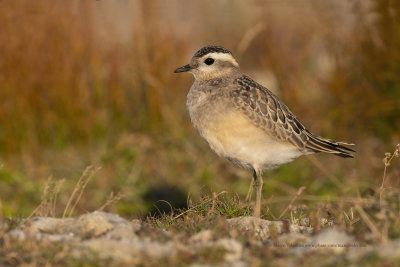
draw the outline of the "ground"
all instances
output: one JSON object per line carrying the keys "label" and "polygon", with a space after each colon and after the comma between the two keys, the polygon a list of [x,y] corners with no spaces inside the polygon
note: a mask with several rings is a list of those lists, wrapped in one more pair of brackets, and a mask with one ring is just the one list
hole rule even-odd
{"label": "ground", "polygon": [[[295,264],[306,266],[357,265],[379,264],[394,265],[400,258],[400,239],[389,240],[373,237],[373,232],[366,233],[363,238],[357,237],[357,231],[350,232],[334,219],[304,217],[298,220],[267,220],[250,216],[250,208],[244,207],[240,208],[235,200],[214,195],[214,198],[206,199],[186,210],[179,213],[166,214],[141,220],[136,218],[126,219],[116,214],[99,211],[84,214],[76,218],[35,217],[25,218],[19,221],[4,219],[0,221],[0,266],[130,266],[134,265],[149,266],[199,266],[203,264],[219,266],[263,266],[267,265],[284,266]],[[364,238],[369,234],[372,238]]]}

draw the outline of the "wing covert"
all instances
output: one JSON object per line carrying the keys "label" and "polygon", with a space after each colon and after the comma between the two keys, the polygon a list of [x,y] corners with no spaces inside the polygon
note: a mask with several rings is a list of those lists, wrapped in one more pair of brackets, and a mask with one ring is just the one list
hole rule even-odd
{"label": "wing covert", "polygon": [[343,157],[355,157],[348,152],[356,152],[342,145],[354,145],[349,143],[340,142],[314,135],[301,124],[285,104],[280,101],[279,98],[266,88],[244,75],[234,80],[234,88],[230,93],[234,100],[235,106],[243,111],[246,116],[257,126],[265,130],[278,140],[285,142],[289,142],[300,149],[313,152],[324,152],[334,154]]}
{"label": "wing covert", "polygon": [[266,88],[255,82],[247,76],[243,75],[234,81],[235,86],[231,93],[236,107],[244,111],[244,114],[258,127],[263,129],[279,140],[284,142],[287,141],[296,146],[301,150],[305,149],[305,145],[308,139],[307,135],[303,133],[304,127],[295,117],[285,105],[271,92]]}

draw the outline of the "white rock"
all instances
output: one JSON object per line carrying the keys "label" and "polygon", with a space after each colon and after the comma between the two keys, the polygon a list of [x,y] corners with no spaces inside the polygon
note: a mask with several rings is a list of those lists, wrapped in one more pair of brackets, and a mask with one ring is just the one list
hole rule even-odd
{"label": "white rock", "polygon": [[234,239],[228,238],[223,238],[221,239],[220,239],[215,242],[215,246],[223,248],[226,251],[224,257],[225,260],[230,262],[237,261],[242,257],[243,247],[241,243]]}
{"label": "white rock", "polygon": [[15,229],[8,232],[7,232],[6,236],[11,239],[15,241],[21,242],[22,241],[26,240],[28,238],[28,234],[25,232],[19,229]]}
{"label": "white rock", "polygon": [[194,243],[204,243],[212,240],[214,235],[214,232],[210,230],[204,230],[190,237],[189,242]]}
{"label": "white rock", "polygon": [[383,244],[377,247],[376,250],[380,257],[385,258],[396,258],[400,257],[400,240],[396,240],[394,241],[388,242],[387,244]]}
{"label": "white rock", "polygon": [[91,213],[85,214],[79,217],[70,228],[72,232],[82,237],[85,237],[85,235],[94,236],[98,236],[104,234],[109,231],[116,228],[129,228],[133,233],[130,223],[126,220],[118,216],[119,215],[103,212],[96,211]]}
{"label": "white rock", "polygon": [[259,237],[263,240],[270,238],[271,234],[275,232],[277,234],[281,234],[286,232],[291,233],[289,232],[302,233],[312,233],[312,228],[310,227],[300,226],[281,221],[272,221],[264,220],[259,218],[247,216],[248,217],[240,217],[229,219],[227,220],[229,224],[232,228],[238,229],[239,231],[250,232]]}
{"label": "white rock", "polygon": [[298,233],[292,232],[293,233],[284,234],[278,237],[278,244],[273,244],[281,247],[286,247],[291,248],[300,246],[305,243],[309,241],[312,238],[308,235]]}
{"label": "white rock", "polygon": [[292,252],[296,254],[301,254],[309,251],[312,249],[318,249],[316,250],[327,249],[332,250],[334,253],[339,254],[344,252],[347,247],[351,248],[355,243],[354,239],[345,233],[337,230],[331,229],[327,229],[320,232],[316,235],[308,242],[303,245],[304,246],[298,247],[293,249]]}
{"label": "white rock", "polygon": [[68,231],[69,226],[74,222],[74,219],[70,218],[63,218],[43,217],[38,217],[30,219],[26,219],[21,226],[25,232],[36,233],[41,233],[43,232],[47,233],[62,234]]}
{"label": "white rock", "polygon": [[72,235],[68,234],[52,234],[36,232],[27,232],[23,230],[17,229],[7,232],[6,236],[15,241],[22,242],[28,239],[31,240],[42,240],[52,242],[68,242],[79,241],[79,239]]}
{"label": "white rock", "polygon": [[346,259],[347,259],[350,261],[357,261],[364,257],[365,257],[371,253],[375,250],[375,247],[371,246],[367,246],[351,247],[346,255]]}
{"label": "white rock", "polygon": [[134,233],[131,227],[120,226],[115,228],[106,233],[105,238],[117,240],[129,240],[133,241],[138,240],[138,236]]}
{"label": "white rock", "polygon": [[44,240],[52,242],[77,242],[81,240],[77,238],[77,237],[71,234],[57,234],[53,235],[49,234],[42,234],[42,240]]}
{"label": "white rock", "polygon": [[138,219],[134,219],[130,221],[132,229],[135,232],[140,231],[142,228],[142,224],[140,220]]}
{"label": "white rock", "polygon": [[153,242],[143,242],[119,241],[102,238],[95,239],[84,241],[73,253],[75,257],[86,257],[86,253],[93,252],[99,257],[103,259],[111,259],[121,262],[133,264],[140,262],[143,262],[143,259],[150,258],[155,259],[167,256],[173,256],[176,254],[176,250],[172,242],[163,243]]}

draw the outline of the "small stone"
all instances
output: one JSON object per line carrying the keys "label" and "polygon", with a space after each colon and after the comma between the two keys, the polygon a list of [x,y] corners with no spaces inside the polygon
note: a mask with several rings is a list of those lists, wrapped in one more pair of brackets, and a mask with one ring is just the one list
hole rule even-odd
{"label": "small stone", "polygon": [[354,247],[350,248],[347,254],[346,255],[346,259],[350,260],[351,261],[356,261],[361,259],[365,257],[374,251],[374,247],[372,246],[368,246],[364,245],[366,246]]}
{"label": "small stone", "polygon": [[309,241],[310,241],[311,237],[308,235],[292,232],[293,233],[284,234],[278,237],[278,245],[282,247],[297,247],[302,245],[300,244],[303,244]]}
{"label": "small stone", "polygon": [[79,217],[71,227],[71,231],[78,235],[82,237],[87,237],[87,235],[92,236],[98,236],[104,234],[109,231],[118,227],[128,227],[132,229],[129,222],[115,214],[103,212],[96,211],[91,213],[85,214]]}
{"label": "small stone", "polygon": [[176,250],[172,242],[163,243],[153,242],[148,242],[140,241],[142,242],[119,241],[102,238],[98,238],[85,241],[73,251],[73,255],[78,258],[85,258],[88,253],[94,253],[102,259],[112,259],[115,261],[132,264],[143,262],[143,259],[156,259],[167,256],[173,256],[176,254]]}
{"label": "small stone", "polygon": [[132,220],[131,221],[131,226],[134,233],[135,231],[135,233],[141,230],[142,228],[142,224],[140,220],[138,219],[134,219]]}
{"label": "small stone", "polygon": [[204,230],[196,234],[191,237],[190,236],[189,242],[194,243],[204,243],[212,240],[213,238],[214,232],[210,230]]}
{"label": "small stone", "polygon": [[394,241],[388,242],[387,244],[383,244],[377,247],[376,250],[380,257],[385,258],[396,258],[400,257],[400,240],[396,240]]}
{"label": "small stone", "polygon": [[44,233],[63,234],[67,232],[70,224],[73,223],[74,219],[70,218],[63,218],[41,217],[35,217],[37,218],[27,219],[23,222],[22,227],[25,232],[36,233]]}
{"label": "small stone", "polygon": [[109,239],[120,240],[138,240],[138,236],[132,231],[131,227],[117,227],[113,229],[106,233],[105,237]]}
{"label": "small stone", "polygon": [[326,249],[331,249],[334,253],[339,254],[343,253],[347,247],[351,247],[355,243],[354,239],[345,233],[337,230],[331,229],[327,229],[322,231],[313,237],[309,242],[305,243],[302,247],[298,247],[292,250],[293,253],[298,254],[302,254],[312,249],[319,249],[317,250]]}
{"label": "small stone", "polygon": [[301,218],[299,223],[300,223],[301,226],[309,226],[310,224],[310,218],[306,217],[305,218]]}
{"label": "small stone", "polygon": [[240,217],[229,219],[227,220],[229,225],[234,228],[240,231],[253,233],[256,236],[264,240],[268,239],[274,233],[279,234],[292,232],[299,233],[312,233],[312,228],[310,227],[301,226],[282,221],[269,221],[254,217],[246,216],[244,217]]}
{"label": "small stone", "polygon": [[220,239],[215,242],[215,246],[222,248],[226,251],[224,255],[224,259],[227,261],[232,262],[240,260],[242,256],[243,247],[241,243],[234,239],[228,238],[224,238]]}
{"label": "small stone", "polygon": [[27,233],[22,230],[18,229],[14,229],[16,230],[12,230],[8,232],[7,232],[6,236],[15,241],[21,242],[27,239]]}

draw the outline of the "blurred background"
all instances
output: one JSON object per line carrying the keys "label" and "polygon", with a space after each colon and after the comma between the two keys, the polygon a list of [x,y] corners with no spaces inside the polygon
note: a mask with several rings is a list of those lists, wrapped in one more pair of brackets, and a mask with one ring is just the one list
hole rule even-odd
{"label": "blurred background", "polygon": [[[279,198],[291,198],[300,186],[307,186],[304,194],[325,197],[339,197],[363,195],[380,185],[384,166],[382,160],[385,152],[392,151],[400,136],[400,2],[386,0],[352,1],[285,0],[275,1],[248,0],[194,1],[175,0],[129,1],[77,1],[18,0],[0,1],[0,215],[14,217],[30,215],[43,199],[43,189],[48,181],[64,181],[55,205],[58,216],[62,212],[78,179],[87,166],[101,167],[88,184],[75,212],[80,213],[97,209],[104,204],[112,193],[123,197],[105,209],[127,216],[145,216],[151,212],[170,208],[157,200],[166,200],[175,208],[186,208],[188,196],[195,201],[203,195],[221,191],[236,192],[243,199],[248,190],[251,174],[216,156],[191,125],[185,106],[186,95],[193,81],[193,76],[173,74],[174,69],[188,63],[195,51],[205,45],[221,45],[232,51],[241,65],[241,70],[277,94],[312,132],[333,139],[356,143],[357,157],[351,160],[327,155],[305,157],[264,174],[265,186],[264,197],[271,199],[270,210],[277,213],[290,202]],[[400,184],[400,168],[395,163],[388,172],[387,184],[394,187]]]}

